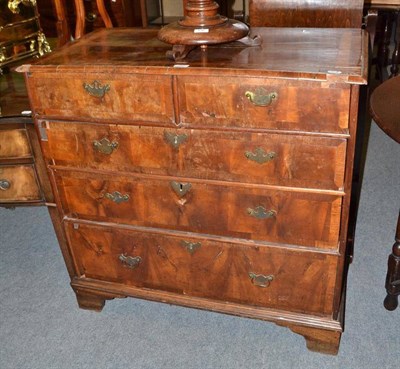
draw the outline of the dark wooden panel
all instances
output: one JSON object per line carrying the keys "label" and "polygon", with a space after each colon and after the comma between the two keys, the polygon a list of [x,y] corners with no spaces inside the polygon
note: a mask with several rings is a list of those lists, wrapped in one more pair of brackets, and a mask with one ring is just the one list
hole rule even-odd
{"label": "dark wooden panel", "polygon": [[[180,183],[185,187],[186,181],[179,182],[177,178],[148,178],[80,172],[67,172],[56,170],[56,179],[62,205],[66,215],[84,219],[174,229],[227,236],[325,248],[337,248],[338,242],[341,202],[341,196],[321,194],[260,189],[252,187],[232,186],[228,183],[223,185],[190,181],[191,186],[185,195],[178,195],[172,188],[172,180]],[[265,209],[265,213],[274,212],[268,217],[256,218],[249,213],[261,206]],[[108,198],[116,192],[126,197],[125,201],[117,203]]]}
{"label": "dark wooden panel", "polygon": [[338,28],[346,27],[355,28],[361,28],[364,0],[358,0],[281,0],[250,0],[249,5],[249,17],[250,25],[254,27],[316,27],[329,28],[327,27]]}
{"label": "dark wooden panel", "polygon": [[[165,175],[175,175],[186,177],[298,187],[338,190],[343,188],[346,145],[346,139],[294,135],[178,129],[168,129],[152,127],[58,122],[49,122],[47,132],[48,141],[45,145],[47,151],[46,155],[55,165],[71,167]],[[95,143],[100,145],[100,141],[104,143],[102,147],[107,152],[100,152],[101,148],[96,148]],[[256,158],[265,157],[265,162],[257,162]]]}
{"label": "dark wooden panel", "polygon": [[[179,294],[274,308],[318,315],[330,315],[332,311],[332,291],[335,281],[335,271],[337,263],[337,256],[324,254],[262,246],[256,247],[246,244],[228,243],[200,238],[189,234],[185,237],[168,234],[132,231],[79,224],[66,223],[67,233],[78,264],[79,274],[84,277],[126,284],[139,287],[173,292]],[[272,276],[269,286],[264,288],[253,284],[250,273]],[[129,268],[124,258],[141,257],[137,267]],[[196,243],[195,251],[189,253],[186,242]]]}

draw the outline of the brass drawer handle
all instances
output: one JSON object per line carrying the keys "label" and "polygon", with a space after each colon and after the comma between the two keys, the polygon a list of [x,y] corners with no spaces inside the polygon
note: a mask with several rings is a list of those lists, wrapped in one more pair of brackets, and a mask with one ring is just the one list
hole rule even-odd
{"label": "brass drawer handle", "polygon": [[164,138],[174,149],[178,149],[181,144],[185,142],[188,138],[189,137],[185,134],[176,134],[166,131],[164,131]]}
{"label": "brass drawer handle", "polygon": [[129,200],[130,196],[127,194],[122,195],[120,192],[116,191],[112,193],[105,193],[105,197],[110,200],[118,204],[123,203],[121,202],[126,202]]}
{"label": "brass drawer handle", "polygon": [[181,244],[180,242],[181,246],[185,248],[190,254],[193,254],[195,251],[201,247],[201,243],[199,242],[191,242],[183,240],[182,239]]}
{"label": "brass drawer handle", "polygon": [[143,259],[139,256],[134,257],[130,256],[127,256],[123,254],[122,254],[118,257],[122,264],[127,267],[131,269],[136,269],[140,264],[142,260]]}
{"label": "brass drawer handle", "polygon": [[276,215],[276,211],[274,210],[268,210],[268,211],[262,206],[258,206],[255,208],[248,208],[247,211],[249,215],[258,219],[262,219],[275,217]]}
{"label": "brass drawer handle", "polygon": [[106,138],[103,138],[99,141],[95,140],[94,142],[93,140],[93,145],[94,149],[101,153],[106,155],[110,155],[113,151],[117,149],[119,145],[119,143],[115,141],[111,142]]}
{"label": "brass drawer handle", "polygon": [[173,181],[171,181],[170,184],[175,193],[180,197],[182,197],[190,190],[192,186],[191,183],[185,183]]}
{"label": "brass drawer handle", "polygon": [[11,184],[8,180],[4,179],[0,179],[0,190],[8,190],[10,188]]}
{"label": "brass drawer handle", "polygon": [[262,88],[258,88],[254,91],[256,92],[251,91],[247,91],[246,90],[245,95],[251,103],[257,106],[269,106],[272,102],[278,98],[278,94],[275,92],[268,93]]}
{"label": "brass drawer handle", "polygon": [[83,83],[83,86],[85,90],[89,95],[100,98],[103,98],[105,95],[110,89],[110,85],[108,84],[103,85],[98,81],[96,80],[92,82],[92,84],[87,83]]}
{"label": "brass drawer handle", "polygon": [[252,283],[256,286],[265,288],[270,286],[270,283],[274,280],[274,276],[273,275],[269,275],[255,274],[257,273],[250,272],[249,275],[250,278]]}
{"label": "brass drawer handle", "polygon": [[254,152],[246,151],[245,153],[245,157],[250,160],[256,162],[260,164],[263,164],[270,161],[274,159],[278,155],[274,152],[265,152],[261,147],[257,147]]}

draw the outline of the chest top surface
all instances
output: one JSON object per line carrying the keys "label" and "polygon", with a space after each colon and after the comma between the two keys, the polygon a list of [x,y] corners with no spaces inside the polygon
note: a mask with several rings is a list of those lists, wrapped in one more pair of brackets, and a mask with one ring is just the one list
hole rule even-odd
{"label": "chest top surface", "polygon": [[165,53],[172,47],[157,39],[157,30],[125,28],[104,29],[88,34],[77,42],[72,43],[41,59],[29,68],[32,71],[57,71],[61,73],[67,71],[94,72],[99,71],[111,73],[121,72],[125,73],[164,74],[198,74],[239,75],[245,73],[250,76],[327,80],[334,82],[365,84],[367,79],[367,36],[363,30],[353,29],[252,28],[251,34],[261,36],[263,45],[256,47],[246,47],[238,42],[208,47],[207,51],[195,50],[182,62],[177,63],[166,58]]}

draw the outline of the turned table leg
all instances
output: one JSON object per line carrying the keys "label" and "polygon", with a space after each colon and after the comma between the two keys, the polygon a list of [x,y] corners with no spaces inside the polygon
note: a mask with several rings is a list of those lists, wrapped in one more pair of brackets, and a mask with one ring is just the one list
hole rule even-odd
{"label": "turned table leg", "polygon": [[386,309],[391,311],[396,309],[398,305],[398,297],[400,294],[400,211],[399,214],[396,231],[395,242],[393,246],[392,253],[389,257],[388,262],[388,269],[386,279],[386,286],[387,295],[384,301],[384,305]]}
{"label": "turned table leg", "polygon": [[386,68],[387,68],[389,60],[389,47],[391,39],[392,33],[392,26],[393,16],[391,12],[383,12],[383,26],[382,33],[379,44],[378,48],[377,63],[377,68],[378,74],[380,81],[385,81],[388,77],[388,73]]}

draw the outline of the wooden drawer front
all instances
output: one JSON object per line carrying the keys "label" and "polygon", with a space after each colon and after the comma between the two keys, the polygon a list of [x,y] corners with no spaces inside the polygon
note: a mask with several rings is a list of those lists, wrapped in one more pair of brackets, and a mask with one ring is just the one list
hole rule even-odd
{"label": "wooden drawer front", "polygon": [[41,195],[35,172],[34,167],[30,165],[22,165],[18,166],[4,166],[0,167],[0,202],[29,201],[41,200]]}
{"label": "wooden drawer front", "polygon": [[116,176],[78,172],[66,172],[58,171],[56,178],[63,208],[66,215],[83,219],[130,224],[143,226],[165,228],[250,239],[336,249],[338,243],[341,197],[330,195],[299,192],[264,190],[260,188],[222,185],[194,182],[190,183],[174,182],[180,180],[170,178],[160,179]]}
{"label": "wooden drawer front", "polygon": [[177,175],[184,177],[230,181],[337,190],[343,187],[344,170],[346,149],[346,140],[342,139],[291,135],[208,131],[198,130],[178,130],[148,127],[65,123],[57,122],[50,122],[47,132],[48,140],[48,157],[52,159],[56,165],[120,171],[129,171],[152,174]]}
{"label": "wooden drawer front", "polygon": [[115,75],[60,73],[47,74],[35,73],[29,80],[29,88],[33,92],[31,101],[37,114],[42,116],[63,117],[81,119],[128,121],[146,121],[162,123],[169,123],[174,121],[173,108],[173,102],[170,77],[166,76],[148,75],[119,74]]}
{"label": "wooden drawer front", "polygon": [[[345,132],[348,126],[350,87],[346,86],[340,88],[319,82],[295,81],[254,78],[201,77],[183,76],[178,79],[180,113],[180,122],[189,126],[219,126],[292,130],[322,132]],[[270,100],[270,96],[275,96]]]}
{"label": "wooden drawer front", "polygon": [[10,129],[8,130],[0,130],[0,159],[24,158],[28,158],[32,156],[28,138],[27,133],[25,129]]}
{"label": "wooden drawer front", "polygon": [[162,290],[176,293],[225,301],[328,316],[332,313],[333,295],[338,257],[333,255],[273,247],[221,242],[216,240],[208,240],[188,234],[184,237],[169,234],[140,232],[126,229],[67,223],[67,232],[80,276],[125,284],[142,288]]}

